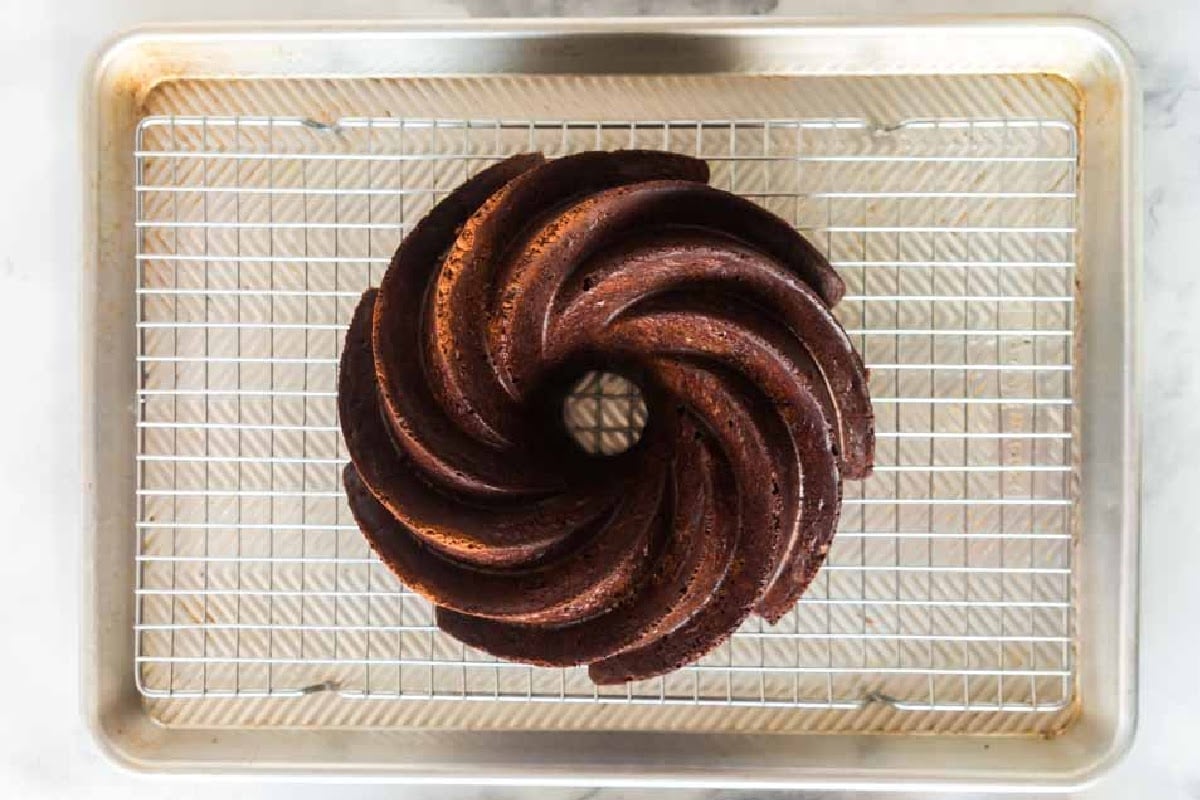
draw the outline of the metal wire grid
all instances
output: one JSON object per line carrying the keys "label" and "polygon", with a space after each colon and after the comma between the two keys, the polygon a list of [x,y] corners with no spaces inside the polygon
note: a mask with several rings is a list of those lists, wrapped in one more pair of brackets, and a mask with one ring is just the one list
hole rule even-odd
{"label": "metal wire grid", "polygon": [[[138,356],[137,682],[145,695],[182,697],[288,695],[325,691],[370,697],[852,708],[878,701],[913,710],[1050,711],[1070,703],[1073,687],[1071,519],[1075,495],[1072,382],[1077,151],[1075,128],[1059,120],[917,120],[886,127],[857,119],[611,122],[344,119],[333,125],[281,118],[157,117],[143,120],[136,141]],[[837,312],[869,364],[879,428],[878,467],[870,481],[847,484],[843,520],[827,566],[794,611],[774,627],[755,619],[704,661],[664,678],[619,688],[593,686],[581,670],[548,670],[495,662],[436,631],[428,603],[405,590],[368,550],[345,507],[339,477],[345,457],[335,416],[335,371],[344,329],[361,290],[376,283],[401,235],[453,185],[510,152],[539,148],[552,156],[585,149],[638,146],[685,151],[710,160],[714,184],[751,198],[794,223],[828,253],[850,288]],[[564,410],[579,436],[601,449],[645,423],[637,400],[594,377]]]}
{"label": "metal wire grid", "polygon": [[647,421],[647,411],[642,395],[635,384],[615,373],[588,372],[573,386],[563,405],[563,414],[565,426],[577,444],[589,453],[613,455],[626,451],[638,441]]}

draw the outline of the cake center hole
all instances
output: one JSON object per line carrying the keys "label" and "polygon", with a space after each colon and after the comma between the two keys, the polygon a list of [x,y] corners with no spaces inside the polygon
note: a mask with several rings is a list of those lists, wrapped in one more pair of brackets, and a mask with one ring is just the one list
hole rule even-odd
{"label": "cake center hole", "polygon": [[566,428],[575,442],[586,452],[597,455],[617,455],[630,449],[638,442],[646,425],[647,411],[643,397],[637,385],[622,376],[613,373],[593,371],[585,374],[575,383],[563,403],[563,417]]}

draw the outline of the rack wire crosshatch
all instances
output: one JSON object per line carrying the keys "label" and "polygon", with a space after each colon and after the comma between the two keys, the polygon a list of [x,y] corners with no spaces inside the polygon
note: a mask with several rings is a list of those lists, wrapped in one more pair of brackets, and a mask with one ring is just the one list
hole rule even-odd
{"label": "rack wire crosshatch", "polygon": [[[1062,709],[1074,698],[1072,524],[1077,482],[1073,392],[1077,136],[1070,122],[1047,119],[912,120],[887,127],[856,119],[591,122],[345,119],[331,125],[298,118],[176,116],[143,119],[135,143],[139,378],[136,654],[138,688],[151,697],[298,695],[327,690],[363,697],[850,709],[882,701],[903,710],[1032,712]],[[709,159],[715,185],[747,196],[795,224],[827,254],[847,281],[848,294],[836,311],[868,362],[879,431],[876,475],[864,483],[847,483],[842,523],[828,563],[794,611],[774,627],[753,619],[727,644],[691,668],[628,687],[594,687],[583,670],[547,670],[496,662],[437,632],[428,603],[410,593],[370,554],[341,498],[340,469],[345,459],[336,417],[336,366],[344,330],[361,290],[376,284],[402,234],[461,179],[505,155],[532,148],[556,155],[587,149],[637,146],[678,150]],[[584,387],[573,423],[595,439],[622,435],[612,415],[638,413],[625,395],[615,407],[599,380]]]}

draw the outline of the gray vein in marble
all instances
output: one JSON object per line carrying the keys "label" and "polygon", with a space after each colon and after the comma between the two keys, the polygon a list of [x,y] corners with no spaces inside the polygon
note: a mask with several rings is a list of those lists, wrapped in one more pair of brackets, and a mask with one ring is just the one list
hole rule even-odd
{"label": "gray vein in marble", "polygon": [[688,15],[702,14],[715,15],[759,15],[769,13],[778,6],[778,0],[616,0],[606,3],[598,3],[591,0],[464,0],[463,5],[474,16],[531,17],[576,16],[631,16],[652,14],[667,15],[671,14]]}

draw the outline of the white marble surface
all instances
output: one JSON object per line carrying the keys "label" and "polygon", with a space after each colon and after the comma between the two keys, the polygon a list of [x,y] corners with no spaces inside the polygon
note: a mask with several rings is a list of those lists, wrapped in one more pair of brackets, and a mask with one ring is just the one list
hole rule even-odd
{"label": "white marble surface", "polygon": [[[973,13],[1083,13],[1110,24],[1130,43],[1142,68],[1145,91],[1145,433],[1140,722],[1134,750],[1112,774],[1083,794],[1089,798],[1200,798],[1200,697],[1195,678],[1200,657],[1200,579],[1200,548],[1194,500],[1200,477],[1200,366],[1200,137],[1200,2],[1187,0],[685,0],[679,2],[560,0],[432,0],[413,10],[394,0],[281,0],[271,3],[242,0],[123,0],[35,2],[4,0],[0,4],[0,105],[7,117],[0,130],[0,327],[0,360],[11,379],[0,402],[8,427],[0,460],[0,510],[6,542],[0,565],[0,682],[7,696],[0,720],[0,797],[266,797],[296,800],[337,795],[360,797],[547,798],[581,800],[595,792],[449,789],[316,785],[168,782],[119,774],[103,761],[88,739],[78,715],[77,626],[81,516],[79,498],[79,266],[82,260],[81,96],[87,57],[111,34],[148,21],[274,18],[376,18],[406,15],[761,12],[798,15]],[[679,792],[664,796],[715,800],[725,793]],[[642,793],[602,792],[603,797],[640,797]]]}

